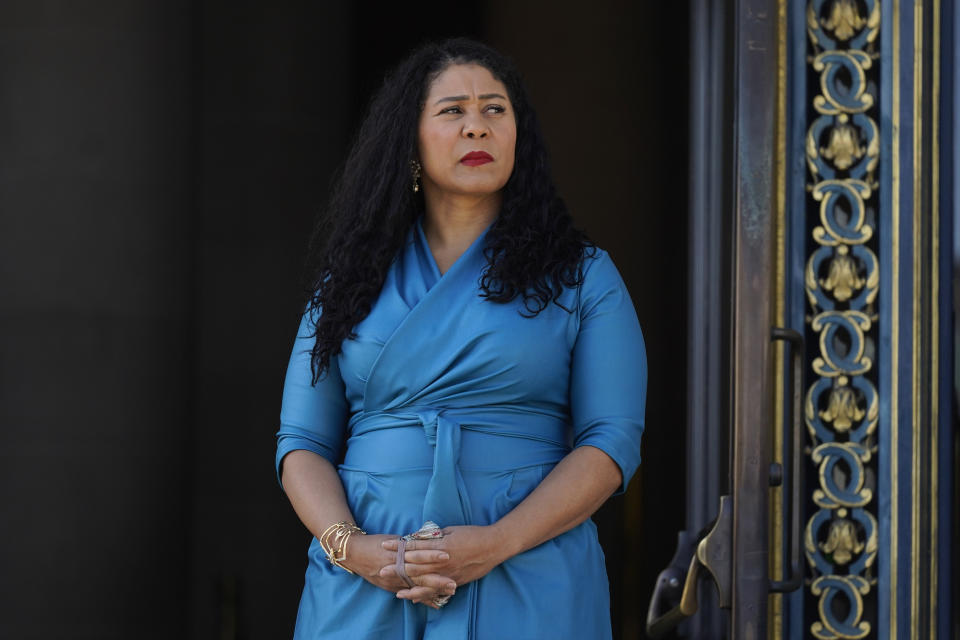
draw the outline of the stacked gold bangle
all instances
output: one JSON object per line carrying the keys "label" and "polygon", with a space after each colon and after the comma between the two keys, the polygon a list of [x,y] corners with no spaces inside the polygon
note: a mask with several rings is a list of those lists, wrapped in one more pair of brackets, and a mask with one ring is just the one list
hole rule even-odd
{"label": "stacked gold bangle", "polygon": [[343,569],[349,573],[354,573],[341,563],[346,560],[347,544],[351,535],[355,533],[366,535],[356,524],[344,521],[340,521],[327,527],[318,539],[322,548],[325,552],[327,560],[332,564]]}

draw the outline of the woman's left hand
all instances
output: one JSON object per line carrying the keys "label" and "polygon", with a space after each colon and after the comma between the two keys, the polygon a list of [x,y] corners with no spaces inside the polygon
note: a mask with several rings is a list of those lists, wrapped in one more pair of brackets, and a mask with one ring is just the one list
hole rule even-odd
{"label": "woman's left hand", "polygon": [[[431,574],[439,574],[452,579],[458,587],[482,577],[509,557],[504,540],[494,527],[484,526],[453,526],[442,529],[444,537],[440,539],[407,541],[404,556],[405,571],[409,577]],[[419,586],[397,592],[397,597],[412,600],[420,599]],[[380,576],[398,576],[396,564],[391,564],[381,568]],[[385,550],[397,552],[399,539],[388,539],[381,544]],[[427,550],[442,550],[448,554],[448,558],[438,562],[434,560],[436,554],[426,554]]]}

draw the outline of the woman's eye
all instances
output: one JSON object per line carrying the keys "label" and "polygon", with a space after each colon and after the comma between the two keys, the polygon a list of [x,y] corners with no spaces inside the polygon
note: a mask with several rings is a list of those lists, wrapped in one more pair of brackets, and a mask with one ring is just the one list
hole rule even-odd
{"label": "woman's eye", "polygon": [[[506,110],[502,105],[489,105],[483,109],[484,111],[490,113],[498,113],[496,114],[504,113]],[[457,114],[462,113],[462,109],[458,106],[450,106],[440,111],[440,114]]]}

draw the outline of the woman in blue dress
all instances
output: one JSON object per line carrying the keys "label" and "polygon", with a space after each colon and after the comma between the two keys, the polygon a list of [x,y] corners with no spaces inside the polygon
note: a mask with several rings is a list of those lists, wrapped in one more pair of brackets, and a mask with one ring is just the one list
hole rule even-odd
{"label": "woman in blue dress", "polygon": [[[632,302],[610,257],[576,229],[552,182],[536,117],[515,69],[502,55],[475,41],[456,39],[422,46],[398,66],[375,97],[311,242],[310,296],[291,355],[284,388],[276,460],[279,479],[301,521],[314,534],[295,631],[296,639],[365,639],[610,638],[609,587],[592,514],[612,493],[623,490],[639,464],[647,376],[644,344]],[[581,105],[585,129],[598,112],[571,86],[571,103]],[[436,522],[441,530],[401,541],[428,521]]]}

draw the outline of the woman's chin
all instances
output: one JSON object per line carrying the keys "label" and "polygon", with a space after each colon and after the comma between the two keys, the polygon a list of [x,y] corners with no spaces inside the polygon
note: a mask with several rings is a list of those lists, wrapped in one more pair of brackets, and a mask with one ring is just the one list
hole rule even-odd
{"label": "woman's chin", "polygon": [[504,184],[499,181],[485,180],[464,180],[437,187],[440,194],[447,194],[461,196],[481,197],[493,195],[498,192],[503,188]]}

